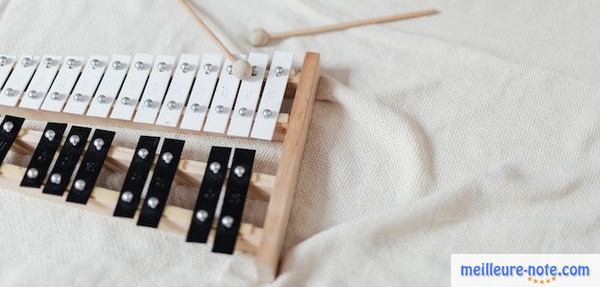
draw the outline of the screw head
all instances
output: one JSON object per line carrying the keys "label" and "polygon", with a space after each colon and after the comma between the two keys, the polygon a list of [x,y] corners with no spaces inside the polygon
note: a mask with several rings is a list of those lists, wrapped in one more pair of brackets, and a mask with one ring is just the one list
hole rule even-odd
{"label": "screw head", "polygon": [[60,184],[61,180],[61,175],[58,173],[53,173],[50,177],[50,182],[54,184]]}
{"label": "screw head", "polygon": [[93,69],[99,68],[98,67],[101,65],[101,61],[97,59],[93,59],[90,63]]}
{"label": "screw head", "polygon": [[200,222],[205,222],[208,217],[208,212],[204,210],[198,210],[195,214],[195,218]]}
{"label": "screw head", "polygon": [[121,103],[125,105],[129,105],[131,103],[131,99],[128,97],[125,97],[121,98]]}
{"label": "screw head", "polygon": [[97,101],[102,104],[107,102],[107,97],[104,95],[100,95],[98,96],[97,97]]}
{"label": "screw head", "polygon": [[166,153],[163,153],[162,157],[161,157],[163,161],[167,164],[169,164],[172,160],[174,158],[173,154],[169,152],[164,152]]}
{"label": "screw head", "polygon": [[233,226],[234,220],[231,216],[225,216],[221,219],[221,223],[224,227],[228,228],[231,228]]}
{"label": "screw head", "polygon": [[198,112],[200,109],[200,105],[197,103],[195,103],[191,105],[190,108],[193,112]]}
{"label": "screw head", "polygon": [[140,148],[137,152],[137,156],[143,159],[145,159],[149,154],[149,153],[148,149],[144,148]]}
{"label": "screw head", "polygon": [[131,203],[133,199],[133,193],[129,191],[125,191],[121,196],[121,200],[124,202],[129,203]]}
{"label": "screw head", "polygon": [[7,96],[11,97],[15,95],[16,94],[15,90],[14,90],[11,88],[7,88],[4,90],[4,94]]}
{"label": "screw head", "polygon": [[4,131],[8,133],[11,132],[14,127],[14,124],[12,122],[8,121],[9,122],[5,122],[2,127]]}
{"label": "screw head", "polygon": [[83,95],[81,93],[77,93],[73,95],[73,99],[76,101],[82,101],[83,99]]}
{"label": "screw head", "polygon": [[69,68],[73,68],[78,64],[76,60],[71,58],[67,60],[66,63],[68,67]]}
{"label": "screw head", "polygon": [[84,180],[80,179],[79,179],[74,182],[74,188],[77,190],[81,191],[85,189],[86,183]]}
{"label": "screw head", "polygon": [[139,61],[137,61],[134,65],[134,67],[138,70],[143,70],[145,68],[145,64],[143,62]]}
{"label": "screw head", "polygon": [[8,58],[5,56],[0,56],[0,66],[3,66],[7,64],[8,62]]}
{"label": "screw head", "polygon": [[96,138],[93,142],[94,147],[98,150],[101,150],[105,143],[105,141],[101,138]]}
{"label": "screw head", "polygon": [[166,70],[168,66],[165,62],[159,62],[157,66],[160,72],[162,72]]}
{"label": "screw head", "polygon": [[51,99],[56,100],[58,100],[60,98],[61,94],[58,92],[54,92],[50,95]]}
{"label": "screw head", "polygon": [[228,65],[226,69],[226,70],[229,75],[231,75],[233,70],[233,66],[232,65]]}
{"label": "screw head", "polygon": [[54,130],[51,129],[47,130],[44,134],[44,135],[49,141],[53,141],[56,135],[56,132]]}
{"label": "screw head", "polygon": [[241,178],[245,174],[246,170],[243,166],[236,166],[234,169],[234,173],[236,176]]}
{"label": "screw head", "polygon": [[113,69],[117,70],[121,68],[123,66],[122,62],[118,61],[114,61],[112,64]]}
{"label": "screw head", "polygon": [[49,67],[53,65],[54,61],[53,59],[48,57],[49,58],[45,58],[43,61],[44,65],[47,67]]}
{"label": "screw head", "polygon": [[28,97],[32,98],[36,98],[38,94],[35,90],[32,90],[28,92],[27,95]]}
{"label": "screw head", "polygon": [[275,74],[276,76],[280,76],[284,73],[285,69],[283,67],[279,66],[278,65],[275,69]]}
{"label": "screw head", "polygon": [[172,101],[167,102],[167,106],[169,110],[173,110],[177,108],[177,103],[175,101],[171,100]]}
{"label": "screw head", "polygon": [[154,102],[150,99],[146,99],[144,102],[144,106],[148,107],[149,108],[153,106],[154,104]]}
{"label": "screw head", "polygon": [[147,200],[147,205],[152,209],[156,208],[159,204],[160,203],[159,199],[155,198],[157,197],[152,197]]}
{"label": "screw head", "polygon": [[273,113],[271,110],[267,109],[264,109],[262,113],[264,118],[271,118],[271,117]]}
{"label": "screw head", "polygon": [[71,145],[76,146],[78,145],[80,141],[80,137],[77,135],[73,135],[69,138],[69,143],[70,141]]}
{"label": "screw head", "polygon": [[220,171],[221,167],[221,164],[218,162],[213,162],[209,165],[209,169],[215,174],[216,174]]}
{"label": "screw head", "polygon": [[240,115],[240,116],[244,116],[248,115],[249,112],[248,109],[243,107],[244,108],[240,108],[238,111]]}
{"label": "screw head", "polygon": [[30,168],[28,169],[26,174],[28,178],[33,179],[38,177],[39,173],[38,169],[34,168]]}
{"label": "screw head", "polygon": [[23,57],[25,58],[22,58],[21,62],[23,66],[27,67],[28,66],[33,63],[31,62],[33,61],[32,59],[28,57]]}
{"label": "screw head", "polygon": [[206,63],[203,67],[204,70],[206,74],[208,74],[212,71],[213,67],[213,65],[209,63]]}
{"label": "screw head", "polygon": [[191,70],[191,65],[189,63],[185,63],[185,62],[181,64],[181,69],[183,73],[185,73],[189,72],[190,68]]}
{"label": "screw head", "polygon": [[215,111],[218,113],[223,113],[224,111],[224,106],[220,105],[218,105],[215,107]]}

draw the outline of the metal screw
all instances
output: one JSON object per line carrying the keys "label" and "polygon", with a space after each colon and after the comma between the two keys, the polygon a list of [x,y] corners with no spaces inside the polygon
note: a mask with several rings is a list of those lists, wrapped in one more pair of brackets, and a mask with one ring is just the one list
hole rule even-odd
{"label": "metal screw", "polygon": [[224,227],[228,228],[231,228],[233,226],[234,220],[231,216],[224,216],[221,221],[221,223]]}
{"label": "metal screw", "polygon": [[137,154],[140,158],[144,159],[149,155],[149,151],[145,148],[140,148],[137,153]]}
{"label": "metal screw", "polygon": [[213,162],[209,165],[209,169],[215,174],[216,174],[220,171],[221,167],[221,164],[218,162]]}
{"label": "metal screw", "polygon": [[207,211],[203,210],[199,210],[195,213],[195,217],[198,221],[203,222],[208,218],[208,214]]}
{"label": "metal screw", "polygon": [[156,208],[159,204],[160,203],[159,199],[156,198],[156,197],[152,197],[148,199],[147,204],[151,209],[152,209]]}
{"label": "metal screw", "polygon": [[244,174],[245,174],[246,170],[243,166],[236,166],[234,169],[234,173],[236,176],[241,178]]}
{"label": "metal screw", "polygon": [[77,190],[81,191],[85,189],[86,183],[84,180],[80,179],[79,179],[74,182],[74,188]]}
{"label": "metal screw", "polygon": [[124,202],[128,203],[132,202],[133,198],[133,193],[129,191],[125,191],[121,196],[121,200]]}
{"label": "metal screw", "polygon": [[27,177],[31,179],[37,178],[39,174],[39,171],[35,168],[31,168],[27,170]]}

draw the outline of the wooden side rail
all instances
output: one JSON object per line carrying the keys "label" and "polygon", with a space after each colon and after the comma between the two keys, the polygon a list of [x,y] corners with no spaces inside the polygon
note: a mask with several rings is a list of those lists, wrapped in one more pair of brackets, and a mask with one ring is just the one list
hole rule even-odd
{"label": "wooden side rail", "polygon": [[302,69],[302,76],[298,83],[285,138],[282,144],[281,156],[276,174],[274,187],[272,191],[263,228],[263,236],[261,244],[256,255],[257,273],[259,281],[268,282],[273,281],[277,274],[279,262],[288,223],[299,172],[304,153],[304,149],[316,96],[316,92],[320,75],[320,59],[318,53],[307,52],[305,57]]}

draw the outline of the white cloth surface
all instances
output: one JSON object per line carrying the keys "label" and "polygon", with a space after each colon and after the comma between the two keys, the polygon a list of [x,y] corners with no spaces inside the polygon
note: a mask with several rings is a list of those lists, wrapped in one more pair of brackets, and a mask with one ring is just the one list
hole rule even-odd
{"label": "white cloth surface", "polygon": [[[196,1],[209,22],[236,52],[284,50],[295,52],[297,66],[305,50],[321,52],[322,77],[316,104],[286,240],[281,273],[272,286],[441,286],[449,284],[450,253],[600,252],[600,118],[597,113],[600,107],[600,1],[553,0],[500,1],[496,0],[416,1],[208,1]],[[225,256],[212,254],[207,246],[186,244],[181,236],[138,227],[131,223],[0,189],[0,286],[257,286],[252,259],[247,255]],[[39,0],[0,0],[0,52],[75,55],[149,52],[175,55],[216,50],[176,0]],[[443,12],[431,17],[282,41],[262,49],[251,48],[244,38],[251,27],[277,31],[432,7]],[[176,137],[188,139],[187,156],[198,159],[206,157],[208,143],[230,144],[228,139]],[[273,144],[249,143],[260,151],[259,170],[272,171],[278,151]],[[137,135],[120,133],[118,142],[133,144]],[[179,204],[188,206],[195,196],[181,198]]]}

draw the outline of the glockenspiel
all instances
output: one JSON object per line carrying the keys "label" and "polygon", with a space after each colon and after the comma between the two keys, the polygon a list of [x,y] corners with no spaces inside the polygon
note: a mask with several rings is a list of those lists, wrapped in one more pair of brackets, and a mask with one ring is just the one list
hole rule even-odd
{"label": "glockenspiel", "polygon": [[[276,275],[313,108],[320,73],[319,54],[306,52],[301,69],[293,69],[293,54],[276,50],[272,55],[251,52],[245,59],[252,65],[252,76],[242,81],[232,75],[230,62],[218,54],[183,54],[178,57],[146,54],[81,57],[77,56],[31,55],[20,56],[0,55],[0,114],[4,115],[0,128],[0,162],[4,161],[9,151],[31,155],[27,167],[5,162],[0,166],[0,184],[11,190],[134,221],[139,226],[162,229],[184,235],[186,242],[212,244],[212,251],[227,254],[242,251],[255,256],[258,280],[271,282]],[[113,145],[114,127],[185,133],[195,136],[216,136],[236,137],[277,142],[281,149],[276,172],[272,175],[253,171],[256,152],[237,140],[235,146],[212,146],[206,159],[191,159],[181,157],[186,144],[182,139],[141,136],[135,147]],[[194,186],[199,193],[193,210],[167,204],[173,182]],[[244,205],[247,198],[268,201],[263,225],[243,222]],[[108,169],[126,174],[119,190],[113,190],[97,185],[102,169]],[[25,120],[49,121],[43,131],[21,128]],[[283,107],[284,98],[291,98],[291,107]]]}

